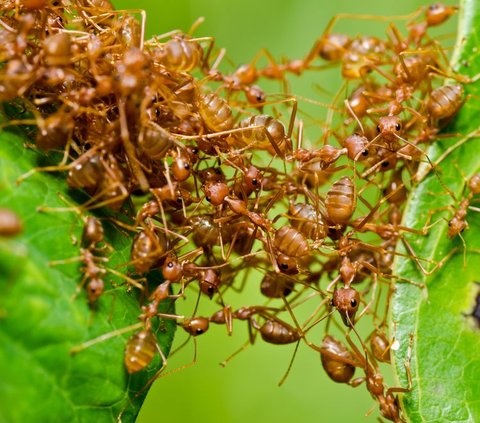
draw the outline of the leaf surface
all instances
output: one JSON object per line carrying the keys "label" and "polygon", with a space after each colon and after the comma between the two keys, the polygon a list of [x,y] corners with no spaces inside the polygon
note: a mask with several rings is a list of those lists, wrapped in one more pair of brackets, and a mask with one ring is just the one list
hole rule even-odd
{"label": "leaf surface", "polygon": [[[14,211],[23,221],[24,231],[16,237],[0,241],[0,422],[50,421],[89,422],[114,422],[121,412],[124,421],[134,421],[147,391],[138,394],[159,367],[159,354],[147,370],[129,376],[124,367],[123,356],[126,340],[133,332],[115,336],[73,355],[69,352],[71,348],[99,336],[137,323],[140,312],[139,301],[135,291],[129,291],[119,278],[107,272],[105,276],[105,291],[93,309],[89,308],[84,289],[74,298],[75,293],[83,275],[80,261],[50,266],[49,261],[68,260],[80,256],[79,246],[72,243],[72,236],[80,239],[84,224],[76,212],[37,212],[38,206],[59,207],[69,206],[56,193],[61,193],[75,205],[74,196],[81,204],[86,198],[68,190],[64,175],[43,172],[35,174],[17,186],[16,179],[35,166],[49,164],[48,159],[22,145],[27,141],[19,130],[0,131],[0,206]],[[105,266],[111,269],[128,262],[132,236],[118,230],[106,219],[102,219],[107,241],[114,249]],[[160,348],[167,354],[171,345],[176,322],[169,320],[162,323],[157,333]]]}
{"label": "leaf surface", "polygon": [[[426,236],[407,234],[405,238],[415,252],[416,257],[432,261],[421,261],[426,268],[431,269],[444,258],[444,265],[429,276],[424,275],[413,259],[397,257],[395,274],[408,280],[426,284],[426,289],[422,290],[412,284],[397,282],[393,302],[393,321],[396,325],[396,334],[400,347],[395,356],[396,370],[401,387],[409,386],[405,364],[410,363],[413,390],[401,396],[405,411],[411,422],[467,422],[480,421],[480,328],[471,315],[480,287],[473,281],[480,280],[480,213],[468,210],[467,219],[469,226],[462,234],[451,239],[447,236],[448,223],[460,202],[469,193],[467,183],[469,178],[480,170],[480,162],[478,155],[480,140],[476,134],[480,128],[479,114],[480,104],[480,82],[465,83],[464,88],[468,99],[454,120],[443,132],[458,135],[436,140],[426,152],[433,163],[438,163],[437,175],[422,168],[418,174],[425,176],[412,192],[404,217],[404,226],[422,229],[430,216],[433,224]],[[478,48],[480,37],[480,3],[476,0],[466,0],[461,3],[459,32],[453,60],[453,69],[456,74],[474,77],[480,73],[480,55]],[[408,253],[404,243],[402,251]],[[472,205],[476,206],[474,197]]]}

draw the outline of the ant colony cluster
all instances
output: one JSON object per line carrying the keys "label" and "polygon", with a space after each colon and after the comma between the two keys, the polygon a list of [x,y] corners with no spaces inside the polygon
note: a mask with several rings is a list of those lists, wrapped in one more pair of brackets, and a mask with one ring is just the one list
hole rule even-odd
{"label": "ant colony cluster", "polygon": [[[194,38],[195,24],[188,34],[177,31],[145,40],[145,14],[142,10],[115,11],[108,0],[3,0],[0,9],[0,99],[21,110],[8,125],[35,125],[35,150],[64,152],[64,160],[57,165],[33,169],[20,180],[37,171],[64,172],[69,187],[86,192],[91,197],[82,205],[61,209],[78,212],[85,224],[80,252],[83,274],[78,290],[84,289],[92,310],[107,286],[106,272],[113,272],[125,280],[127,288],[138,293],[140,321],[128,328],[134,332],[125,345],[125,368],[130,373],[143,371],[158,352],[165,368],[166,358],[157,341],[154,323],[161,319],[172,319],[193,338],[208,332],[210,324],[224,325],[229,335],[239,319],[247,322],[251,344],[258,332],[265,342],[278,345],[303,343],[320,355],[325,373],[335,382],[356,386],[364,382],[386,420],[403,422],[397,395],[409,387],[385,387],[379,363],[389,363],[395,334],[387,334],[387,312],[396,277],[392,270],[396,244],[402,242],[421,273],[430,274],[444,263],[418,258],[404,233],[428,233],[429,221],[421,231],[400,225],[405,202],[420,163],[435,168],[424,152],[465,101],[461,78],[450,72],[443,48],[428,35],[430,27],[443,24],[457,9],[437,3],[413,14],[402,29],[390,23],[385,39],[369,36],[350,37],[333,31],[337,16],[303,59],[276,63],[267,52],[235,70],[223,71],[225,50],[215,50],[212,37]],[[296,97],[288,91],[287,75],[338,65],[344,82],[328,109],[323,133],[317,140],[305,141]],[[106,207],[120,216],[114,223],[132,235],[131,259],[119,273],[103,266],[111,252],[100,220],[88,213]],[[471,180],[469,194],[452,217],[448,236],[455,237],[464,229],[470,200],[479,193],[479,174]],[[196,309],[183,315],[158,311],[161,303],[171,302],[190,294],[198,298]],[[260,304],[236,308],[230,301],[247,285],[256,285],[264,299]],[[0,235],[14,235],[22,226],[7,210],[0,211]],[[257,84],[266,78],[280,81],[285,93],[268,96]],[[153,289],[146,282],[146,275],[154,269],[164,275]],[[205,301],[219,305],[211,317],[200,316]],[[368,321],[372,332],[362,336],[356,328],[358,321]],[[445,84],[444,76],[454,77],[454,83]],[[424,286],[407,279],[401,282]]]}

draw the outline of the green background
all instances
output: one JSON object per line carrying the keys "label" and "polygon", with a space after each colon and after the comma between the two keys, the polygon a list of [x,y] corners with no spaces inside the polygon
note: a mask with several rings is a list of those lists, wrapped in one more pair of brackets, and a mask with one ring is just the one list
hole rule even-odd
{"label": "green background", "polygon": [[[272,346],[259,341],[237,357],[225,369],[217,365],[247,340],[247,329],[241,324],[236,324],[233,337],[228,337],[224,327],[212,327],[208,334],[198,338],[198,362],[192,367],[158,380],[153,386],[139,415],[138,422],[243,422],[348,422],[376,421],[378,407],[363,386],[354,389],[331,382],[323,372],[318,355],[301,344],[291,373],[284,386],[278,389],[277,384],[287,367],[293,351],[293,346]],[[356,13],[380,15],[401,15],[411,13],[420,6],[431,3],[414,0],[403,0],[395,2],[386,0],[346,0],[326,1],[322,0],[272,1],[251,0],[235,1],[220,0],[196,1],[125,0],[114,2],[117,8],[142,8],[147,10],[147,36],[164,33],[177,28],[187,31],[196,18],[203,16],[207,19],[195,32],[194,36],[214,36],[216,46],[226,48],[229,59],[236,65],[250,61],[261,48],[266,48],[279,60],[282,56],[296,59],[305,55],[326,26],[331,17],[338,13]],[[291,77],[293,92],[318,101],[329,102],[338,87],[338,68],[323,72],[313,72],[302,78]],[[351,35],[368,34],[384,36],[387,24],[383,22],[350,20],[340,22],[336,28]],[[169,360],[170,370],[189,363],[193,354],[193,343]],[[249,280],[247,292],[242,297],[241,303],[250,305],[261,302],[257,296],[258,282]],[[450,24],[441,28],[438,33],[447,34],[445,43],[451,46],[454,42],[455,18]],[[322,108],[309,108],[301,103],[300,108],[307,109],[318,120],[324,119],[326,111]],[[280,84],[260,84],[270,93],[281,92]],[[188,314],[192,308],[179,302],[177,312]],[[186,338],[180,329],[177,333],[177,344]],[[373,412],[367,420],[363,415],[373,409]]]}

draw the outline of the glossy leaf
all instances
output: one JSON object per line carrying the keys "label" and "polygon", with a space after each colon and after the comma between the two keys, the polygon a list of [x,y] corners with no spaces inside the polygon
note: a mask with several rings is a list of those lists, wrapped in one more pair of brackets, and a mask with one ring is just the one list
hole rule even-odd
{"label": "glossy leaf", "polygon": [[[75,205],[74,195],[80,202],[86,201],[82,196],[68,191],[64,175],[49,173],[37,173],[17,186],[16,179],[35,166],[55,161],[24,147],[22,133],[16,130],[6,130],[0,133],[0,206],[15,211],[24,223],[24,231],[16,237],[0,241],[0,422],[48,421],[86,421],[105,422],[116,421],[118,415],[123,412],[123,421],[134,421],[147,391],[139,392],[159,367],[159,358],[145,371],[129,376],[123,366],[123,353],[126,341],[132,332],[110,338],[74,355],[70,353],[71,348],[100,335],[135,324],[140,313],[139,302],[134,291],[130,292],[122,281],[108,273],[105,277],[106,289],[94,308],[90,309],[83,289],[76,298],[73,297],[82,278],[81,263],[77,262],[49,266],[50,261],[71,259],[79,256],[79,246],[72,243],[72,236],[80,239],[83,223],[78,213],[70,212],[38,212],[38,206],[59,207],[67,206],[57,193],[61,193]],[[104,218],[107,240],[114,250],[105,266],[113,269],[129,260],[131,237],[115,228]],[[158,333],[159,346],[168,354],[176,324],[170,319],[160,327]]]}
{"label": "glossy leaf", "polygon": [[[400,385],[406,387],[408,382],[405,364],[410,363],[413,386],[411,392],[401,396],[406,414],[412,422],[480,421],[480,355],[480,328],[471,315],[479,287],[474,281],[480,279],[480,239],[478,235],[480,228],[480,214],[472,210],[468,211],[467,219],[469,226],[462,234],[451,239],[447,237],[447,225],[460,201],[468,195],[467,180],[480,170],[478,155],[480,140],[475,134],[480,128],[478,117],[480,106],[480,82],[464,83],[466,93],[469,97],[455,119],[443,132],[460,135],[437,140],[426,152],[433,163],[438,163],[437,174],[428,171],[427,166],[419,171],[421,181],[413,191],[406,210],[404,224],[418,229],[423,229],[430,215],[432,224],[427,236],[407,234],[405,238],[418,257],[432,262],[422,261],[425,268],[430,269],[444,258],[444,266],[428,277],[420,271],[419,267],[412,259],[400,258],[396,261],[396,274],[403,278],[427,285],[423,290],[409,283],[397,282],[393,302],[393,320],[396,324],[396,336],[401,346],[394,356]],[[480,2],[476,0],[466,0],[461,3],[459,32],[453,66],[455,74],[475,77],[480,71],[480,59],[477,42],[480,38]],[[405,243],[401,244],[406,253]]]}

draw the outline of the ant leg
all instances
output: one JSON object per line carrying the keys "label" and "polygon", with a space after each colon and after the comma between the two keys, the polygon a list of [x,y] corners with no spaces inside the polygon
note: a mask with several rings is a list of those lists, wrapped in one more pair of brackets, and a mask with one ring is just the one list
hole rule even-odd
{"label": "ant leg", "polygon": [[436,270],[440,269],[451,256],[456,252],[458,248],[454,248],[442,259],[431,269],[427,271],[419,259],[416,255],[410,243],[403,237],[401,237],[403,243],[411,255],[418,267],[422,272],[427,277],[433,274]]}
{"label": "ant leg", "polygon": [[365,20],[371,20],[385,22],[391,22],[391,20],[410,20],[414,19],[421,14],[423,10],[420,7],[418,10],[408,15],[380,16],[365,14],[353,14],[343,13],[335,15],[329,22],[321,37],[317,40],[313,47],[304,60],[308,64],[315,59],[319,52],[321,45],[321,43],[325,41],[326,36],[328,36],[338,20],[342,19]]}
{"label": "ant leg", "polygon": [[121,329],[118,329],[95,338],[73,347],[70,350],[70,354],[74,355],[94,345],[105,341],[111,338],[142,328],[145,325],[141,322],[134,324]]}
{"label": "ant leg", "polygon": [[113,269],[107,268],[105,268],[106,271],[115,275],[123,279],[127,282],[127,284],[131,285],[141,290],[144,290],[144,286],[138,282],[146,279],[143,278],[139,280],[136,280],[125,275]]}
{"label": "ant leg", "polygon": [[411,368],[410,366],[412,350],[413,340],[413,334],[408,335],[410,339],[409,341],[409,345],[407,349],[407,357],[404,363],[408,384],[407,388],[399,387],[392,387],[387,389],[386,394],[387,395],[388,395],[395,392],[399,393],[403,393],[411,391],[413,386],[411,372]]}
{"label": "ant leg", "polygon": [[283,385],[287,378],[293,365],[294,360],[296,356],[297,351],[300,344],[300,340],[298,340],[295,347],[294,352],[287,368],[286,372],[278,383],[278,385],[279,387]]}
{"label": "ant leg", "polygon": [[[162,364],[160,368],[147,382],[142,388],[139,392],[136,393],[135,397],[137,397],[141,395],[154,381],[161,377],[166,376],[166,374],[162,376],[161,375],[167,366],[167,359],[161,348],[157,341],[156,343],[156,348],[161,358],[162,362]],[[169,374],[180,371],[180,368],[176,369],[175,369],[167,373]]]}
{"label": "ant leg", "polygon": [[136,154],[135,148],[131,141],[129,132],[125,107],[125,99],[119,97],[118,102],[121,137],[127,158],[133,174],[137,180],[139,184],[140,188],[143,192],[147,192],[149,189],[149,184],[147,179],[142,169],[139,161]]}
{"label": "ant leg", "polygon": [[[463,144],[472,139],[479,139],[480,133],[480,129],[476,129],[471,132],[451,146],[446,149],[442,154],[434,163],[435,166],[437,166],[450,154],[456,149],[462,146]],[[414,178],[416,182],[420,182],[427,176],[431,169],[426,170],[420,169],[424,171],[417,173]]]}
{"label": "ant leg", "polygon": [[229,362],[236,356],[249,347],[252,343],[251,339],[248,339],[241,347],[229,356],[223,361],[220,363],[219,363],[221,367],[226,367]]}
{"label": "ant leg", "polygon": [[[194,344],[194,354],[191,362],[170,371],[160,374],[160,371],[153,377],[149,384],[153,383],[153,381],[157,379],[166,377],[172,374],[177,373],[195,365],[197,360],[197,341],[195,337],[189,336],[185,342],[178,348],[173,352],[169,355],[171,356],[185,346],[188,342],[190,338],[193,338]],[[162,369],[159,370],[164,371],[165,366],[162,365]],[[144,388],[143,387],[142,392]],[[166,363],[166,358],[165,361]]]}

